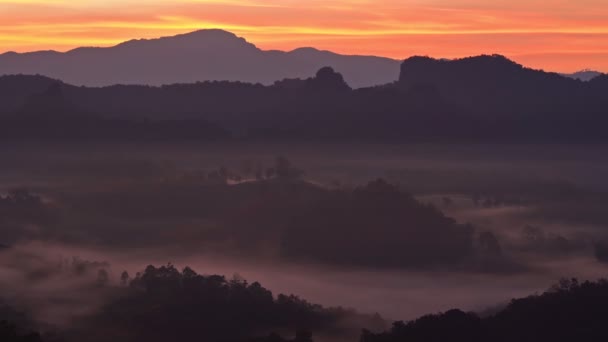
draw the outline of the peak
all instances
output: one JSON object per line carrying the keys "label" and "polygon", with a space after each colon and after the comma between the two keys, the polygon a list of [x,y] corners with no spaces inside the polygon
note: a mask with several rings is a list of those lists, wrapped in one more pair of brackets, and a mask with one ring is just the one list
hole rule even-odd
{"label": "peak", "polygon": [[47,56],[58,55],[61,53],[53,50],[41,50],[39,51],[25,52],[19,53],[21,52],[10,51],[3,53],[0,54],[0,57],[9,57],[30,56]]}
{"label": "peak", "polygon": [[582,77],[583,78],[591,78],[596,77],[602,74],[603,73],[593,70],[589,69],[585,69],[573,73],[571,74],[565,74],[563,75],[570,76],[576,78]]}
{"label": "peak", "polygon": [[506,64],[520,66],[519,64],[503,55],[498,54],[495,54],[491,55],[483,55],[469,58],[472,60],[483,60],[494,63]]}
{"label": "peak", "polygon": [[235,34],[221,29],[202,29],[196,31],[175,35],[152,39],[141,39],[128,41],[118,45],[119,47],[132,46],[139,46],[143,44],[149,45],[152,44],[174,44],[198,46],[204,45],[208,46],[227,47],[232,47],[236,46],[243,47],[256,48],[253,44],[248,43],[244,38],[239,37]]}
{"label": "peak", "polygon": [[406,59],[405,62],[410,61],[439,61],[441,60],[432,57],[426,56],[414,55],[416,56],[412,56]]}
{"label": "peak", "polygon": [[231,32],[225,30],[219,29],[202,29],[194,31],[188,33],[180,34],[173,37],[210,37],[225,38],[240,39],[237,35]]}
{"label": "peak", "polygon": [[413,56],[405,60],[405,62],[442,62],[446,63],[459,62],[478,62],[501,63],[513,64],[517,65],[517,63],[502,55],[498,54],[493,54],[491,55],[482,55],[453,59],[449,59],[445,58],[437,59],[432,57],[426,56]]}
{"label": "peak", "polygon": [[324,50],[320,50],[316,48],[312,47],[301,47],[288,52],[290,54],[298,55],[306,57],[312,55],[335,55],[335,53],[330,51]]}
{"label": "peak", "polygon": [[313,47],[299,47],[301,48],[297,48],[289,52],[294,53],[300,53],[315,52],[319,52],[321,51]]}

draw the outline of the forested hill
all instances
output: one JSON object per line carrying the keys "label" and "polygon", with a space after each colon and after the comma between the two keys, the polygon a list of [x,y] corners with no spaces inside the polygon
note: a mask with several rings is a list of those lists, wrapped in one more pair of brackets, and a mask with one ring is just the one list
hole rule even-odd
{"label": "forested hill", "polygon": [[[4,123],[4,137],[60,137],[120,139],[220,139],[237,138],[242,139],[366,141],[495,142],[605,142],[608,138],[603,128],[608,124],[608,75],[599,76],[586,83],[554,74],[525,68],[501,56],[479,56],[453,61],[435,60],[424,57],[414,57],[404,61],[398,82],[370,88],[352,89],[340,74],[329,68],[321,68],[315,76],[305,79],[284,79],[269,86],[236,82],[209,82],[171,85],[159,87],[119,85],[101,88],[76,87],[40,76],[7,76],[0,78],[0,118]],[[42,120],[46,125],[36,125]]]}

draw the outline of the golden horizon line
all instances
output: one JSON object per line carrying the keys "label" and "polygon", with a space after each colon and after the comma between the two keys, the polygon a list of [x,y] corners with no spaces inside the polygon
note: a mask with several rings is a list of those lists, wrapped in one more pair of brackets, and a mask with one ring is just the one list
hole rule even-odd
{"label": "golden horizon line", "polygon": [[[572,72],[560,72],[528,67],[523,64],[516,61],[517,57],[551,54],[608,54],[608,49],[605,51],[574,51],[570,50],[564,51],[545,51],[542,53],[515,53],[511,54],[497,53],[480,53],[468,55],[461,55],[454,57],[441,57],[424,54],[412,54],[406,57],[398,58],[374,54],[353,54],[336,52],[332,50],[317,48],[313,46],[302,46],[288,50],[276,49],[263,49],[240,34],[235,33],[227,29],[218,27],[214,28],[205,28],[195,29],[171,35],[164,35],[148,38],[114,39],[90,39],[99,42],[103,42],[99,45],[77,45],[82,39],[72,39],[76,46],[71,47],[64,50],[60,49],[46,49],[23,51],[10,50],[0,51],[0,56],[10,54],[16,54],[20,55],[29,54],[51,52],[63,54],[80,49],[86,48],[97,49],[111,49],[130,42],[152,41],[193,34],[198,32],[209,31],[222,31],[233,35],[238,38],[243,39],[248,43],[253,45],[261,51],[278,51],[287,53],[302,49],[311,48],[323,52],[328,52],[344,56],[358,56],[383,58],[401,62],[413,57],[427,57],[439,60],[456,60],[473,57],[499,55],[504,57],[518,64],[531,69],[562,74],[571,74],[581,72],[592,71],[608,75],[608,71],[602,71],[593,69],[585,68]],[[536,31],[522,30],[500,30],[488,31],[467,30],[458,32],[451,31],[447,33],[435,31],[416,31],[416,33],[409,33],[409,35],[465,35],[478,34],[482,35],[501,34],[582,34],[582,32],[559,32],[543,30]],[[398,33],[388,34],[372,33],[365,36],[408,35],[408,33]],[[344,35],[344,39],[349,37],[344,34],[331,34],[330,32],[329,36],[339,36]],[[51,41],[44,39],[38,39],[38,42],[46,42]],[[300,32],[300,34],[316,34],[312,32]],[[597,34],[608,34],[608,30]]]}

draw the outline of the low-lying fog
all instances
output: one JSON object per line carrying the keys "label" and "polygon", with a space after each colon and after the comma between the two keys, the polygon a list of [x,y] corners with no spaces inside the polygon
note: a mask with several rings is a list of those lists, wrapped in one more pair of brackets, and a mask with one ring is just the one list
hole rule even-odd
{"label": "low-lying fog", "polygon": [[[594,280],[604,275],[605,267],[590,258],[580,257],[555,262],[547,261],[537,265],[543,269],[538,272],[509,275],[467,274],[448,272],[385,271],[363,270],[340,270],[319,265],[295,265],[223,258],[218,256],[194,253],[190,255],[177,251],[162,251],[142,250],[106,251],[102,249],[84,249],[40,242],[30,242],[16,247],[13,253],[3,253],[0,259],[0,275],[3,280],[0,290],[6,298],[12,298],[13,303],[30,311],[40,320],[55,324],[64,324],[76,315],[95,310],[104,302],[89,291],[79,291],[82,281],[60,276],[43,277],[41,268],[77,257],[83,260],[101,260],[109,264],[110,280],[118,285],[121,273],[125,270],[132,275],[145,269],[148,264],[161,265],[170,262],[180,269],[187,265],[202,274],[222,274],[230,278],[235,274],[252,281],[258,281],[275,293],[296,294],[312,302],[330,306],[343,306],[367,313],[380,313],[383,318],[390,320],[412,319],[424,314],[444,311],[455,308],[483,313],[505,303],[510,299],[544,291],[563,276]],[[92,278],[86,281],[97,281]]]}
{"label": "low-lying fog", "polygon": [[[99,281],[97,273],[86,280],[51,271],[75,259],[108,270],[110,282],[118,284],[124,269],[132,276],[150,264],[188,266],[203,274],[237,275],[251,281],[258,281],[275,293],[293,293],[314,303],[354,308],[365,313],[379,312],[385,319],[411,319],[423,314],[458,308],[483,312],[497,307],[511,299],[542,291],[563,277],[595,280],[605,275],[608,205],[608,146],[407,145],[403,146],[317,145],[313,146],[232,145],[115,146],[5,146],[0,149],[3,168],[0,172],[1,217],[0,252],[0,290],[5,300],[44,322],[60,325],[103,306],[104,296],[84,289],[83,282]],[[354,209],[341,203],[360,199],[347,193],[381,177],[424,204],[430,203],[457,223],[437,223],[437,231],[466,229],[471,222],[473,230],[462,238],[470,239],[473,245],[464,247],[450,241],[431,241],[417,228],[408,228],[399,241],[407,241],[409,234],[423,237],[408,244],[390,243],[377,237],[367,238],[369,245],[363,245],[354,237],[347,237],[348,227],[342,227],[344,239],[353,245],[341,246],[341,238],[326,232],[334,224],[361,220],[356,213],[341,215],[327,214],[324,208]],[[237,191],[207,186],[219,179],[229,179],[227,188],[274,178],[280,168],[274,158],[285,156],[298,177],[310,186],[247,188]],[[331,203],[317,211],[307,211],[303,225],[319,225],[312,238],[300,234],[292,213],[297,204],[308,205],[312,199]],[[392,211],[376,226],[368,226],[368,234],[401,233],[380,227],[405,219]],[[417,243],[446,247],[451,254],[431,260],[429,255],[414,250]],[[436,213],[415,214],[412,225],[443,221]],[[284,223],[299,234],[296,241],[309,241],[303,247],[284,237]],[[370,249],[370,257],[351,262],[346,253]],[[387,248],[413,250],[382,254],[373,250]],[[334,253],[315,247],[323,243],[336,245]],[[362,220],[372,220],[383,211],[366,213]],[[458,263],[443,262],[452,255],[463,256]],[[353,222],[353,234],[361,234],[362,228]],[[372,187],[360,193],[375,197]],[[316,194],[317,188],[330,190],[327,194]],[[295,192],[299,200],[286,204]],[[332,191],[345,191],[344,200]],[[360,203],[378,203],[373,197]]]}

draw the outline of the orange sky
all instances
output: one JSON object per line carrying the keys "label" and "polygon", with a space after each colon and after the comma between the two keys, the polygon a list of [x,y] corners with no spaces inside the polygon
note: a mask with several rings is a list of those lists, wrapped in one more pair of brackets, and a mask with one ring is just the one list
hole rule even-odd
{"label": "orange sky", "polygon": [[67,50],[81,45],[108,46],[133,38],[149,38],[176,34],[204,28],[222,28],[236,33],[262,48],[287,50],[304,46],[312,46],[342,53],[382,55],[401,59],[414,55],[426,55],[451,58],[486,53],[500,53],[528,66],[554,71],[569,72],[587,68],[608,72],[608,0],[246,0],[0,0],[0,51],[28,51],[46,49]]}

